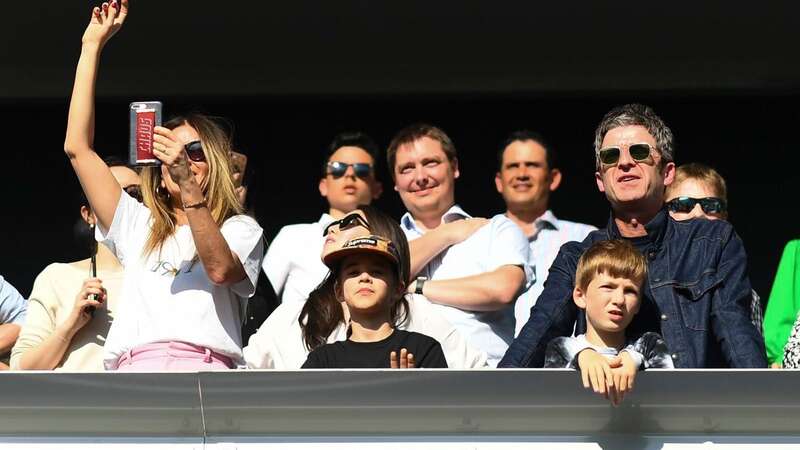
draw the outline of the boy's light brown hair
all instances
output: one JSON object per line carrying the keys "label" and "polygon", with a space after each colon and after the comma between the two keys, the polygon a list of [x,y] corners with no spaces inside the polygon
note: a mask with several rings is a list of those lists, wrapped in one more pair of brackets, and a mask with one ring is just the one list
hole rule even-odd
{"label": "boy's light brown hair", "polygon": [[674,181],[667,189],[666,194],[668,199],[675,190],[682,183],[687,180],[696,180],[705,184],[714,192],[714,196],[724,200],[727,204],[727,189],[725,180],[716,170],[709,166],[699,163],[687,163],[676,168]]}
{"label": "boy's light brown hair", "polygon": [[624,278],[632,280],[636,285],[641,286],[647,274],[647,267],[645,258],[632,244],[624,240],[607,240],[594,243],[579,259],[576,272],[576,286],[585,293],[590,283],[596,275],[603,273],[615,278]]}

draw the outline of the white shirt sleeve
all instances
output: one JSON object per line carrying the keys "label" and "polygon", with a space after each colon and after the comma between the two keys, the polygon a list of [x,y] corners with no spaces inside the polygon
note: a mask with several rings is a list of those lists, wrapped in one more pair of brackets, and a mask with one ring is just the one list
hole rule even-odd
{"label": "white shirt sleeve", "polygon": [[297,246],[298,242],[292,242],[290,231],[287,227],[283,227],[275,237],[268,247],[267,253],[264,259],[263,269],[269,280],[278,298],[282,298],[285,285],[291,269],[291,250],[292,246]]}
{"label": "white shirt sleeve", "polygon": [[535,279],[533,268],[529,242],[520,228],[510,220],[502,216],[496,216],[493,221],[492,238],[493,240],[490,247],[490,251],[486,258],[486,263],[489,270],[495,270],[504,265],[515,265],[523,268],[525,275],[525,288],[529,287],[530,283]]}
{"label": "white shirt sleeve", "polygon": [[262,238],[263,230],[253,218],[245,215],[237,215],[226,220],[220,230],[232,252],[238,256],[247,276],[241,281],[231,286],[232,291],[241,297],[248,298],[254,294],[263,256],[263,242]]}
{"label": "white shirt sleeve", "polygon": [[408,299],[410,309],[407,330],[417,332],[433,338],[440,343],[449,368],[460,369],[487,367],[487,353],[471,346],[456,328],[448,321],[442,315],[423,295],[411,294]]}
{"label": "white shirt sleeve", "polygon": [[301,330],[298,319],[303,307],[302,303],[290,302],[280,304],[258,329],[256,333],[251,336],[247,345],[243,350],[244,359],[248,368],[257,369],[277,369],[281,370],[298,369],[305,362],[308,352],[303,343]]}
{"label": "white shirt sleeve", "polygon": [[109,241],[112,245],[108,246],[115,254],[124,267],[131,258],[139,258],[150,229],[151,214],[149,209],[134,199],[123,190],[117,205],[112,223],[109,229],[105,229],[98,223],[96,230],[96,240],[101,241]]}
{"label": "white shirt sleeve", "polygon": [[0,276],[0,324],[10,324],[15,323],[21,325],[25,324],[27,302],[17,290]]}

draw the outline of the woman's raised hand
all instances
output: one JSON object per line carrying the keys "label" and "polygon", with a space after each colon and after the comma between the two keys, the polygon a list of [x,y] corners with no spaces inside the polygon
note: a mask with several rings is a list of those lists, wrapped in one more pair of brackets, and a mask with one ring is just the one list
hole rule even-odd
{"label": "woman's raised hand", "polygon": [[188,156],[185,151],[184,146],[175,135],[173,131],[164,127],[154,127],[154,136],[153,153],[167,168],[171,177],[176,184],[186,181],[193,176],[190,168]]}
{"label": "woman's raised hand", "polygon": [[125,20],[128,12],[128,0],[114,0],[110,2],[104,2],[101,6],[93,8],[89,25],[87,27],[81,41],[85,44],[96,44],[102,47],[121,27]]}

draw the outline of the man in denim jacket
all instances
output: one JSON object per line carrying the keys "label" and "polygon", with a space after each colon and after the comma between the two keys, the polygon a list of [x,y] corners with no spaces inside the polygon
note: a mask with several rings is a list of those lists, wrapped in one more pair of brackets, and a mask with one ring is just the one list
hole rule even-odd
{"label": "man in denim jacket", "polygon": [[614,109],[605,116],[596,131],[595,141],[597,186],[608,198],[613,210],[607,227],[591,233],[582,243],[572,242],[563,245],[550,270],[543,292],[532,309],[530,318],[508,350],[498,367],[542,367],[547,344],[556,337],[582,333],[586,330],[585,317],[579,314],[572,298],[577,262],[584,250],[598,240],[621,238],[630,240],[647,258],[649,275],[644,287],[641,309],[629,327],[629,333],[659,332],[665,340],[676,368],[739,367],[767,367],[763,339],[749,319],[750,284],[746,271],[746,255],[741,241],[728,222],[697,219],[682,222],[672,221],[663,205],[664,189],[675,179],[672,132],[650,107],[631,103]]}

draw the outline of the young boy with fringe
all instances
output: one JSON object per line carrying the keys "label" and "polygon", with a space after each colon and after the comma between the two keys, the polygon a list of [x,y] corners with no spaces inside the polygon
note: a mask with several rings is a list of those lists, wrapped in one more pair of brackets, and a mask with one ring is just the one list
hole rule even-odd
{"label": "young boy with fringe", "polygon": [[645,257],[627,241],[618,240],[596,242],[579,259],[576,272],[576,285],[573,291],[573,300],[580,309],[585,310],[587,327],[585,334],[571,337],[560,337],[551,341],[547,347],[544,367],[549,368],[571,368],[580,370],[584,387],[592,389],[617,405],[631,389],[637,371],[650,368],[674,368],[673,363],[663,339],[657,333],[647,332],[640,336],[626,336],[626,329],[639,309],[642,289],[647,275],[647,267]]}

